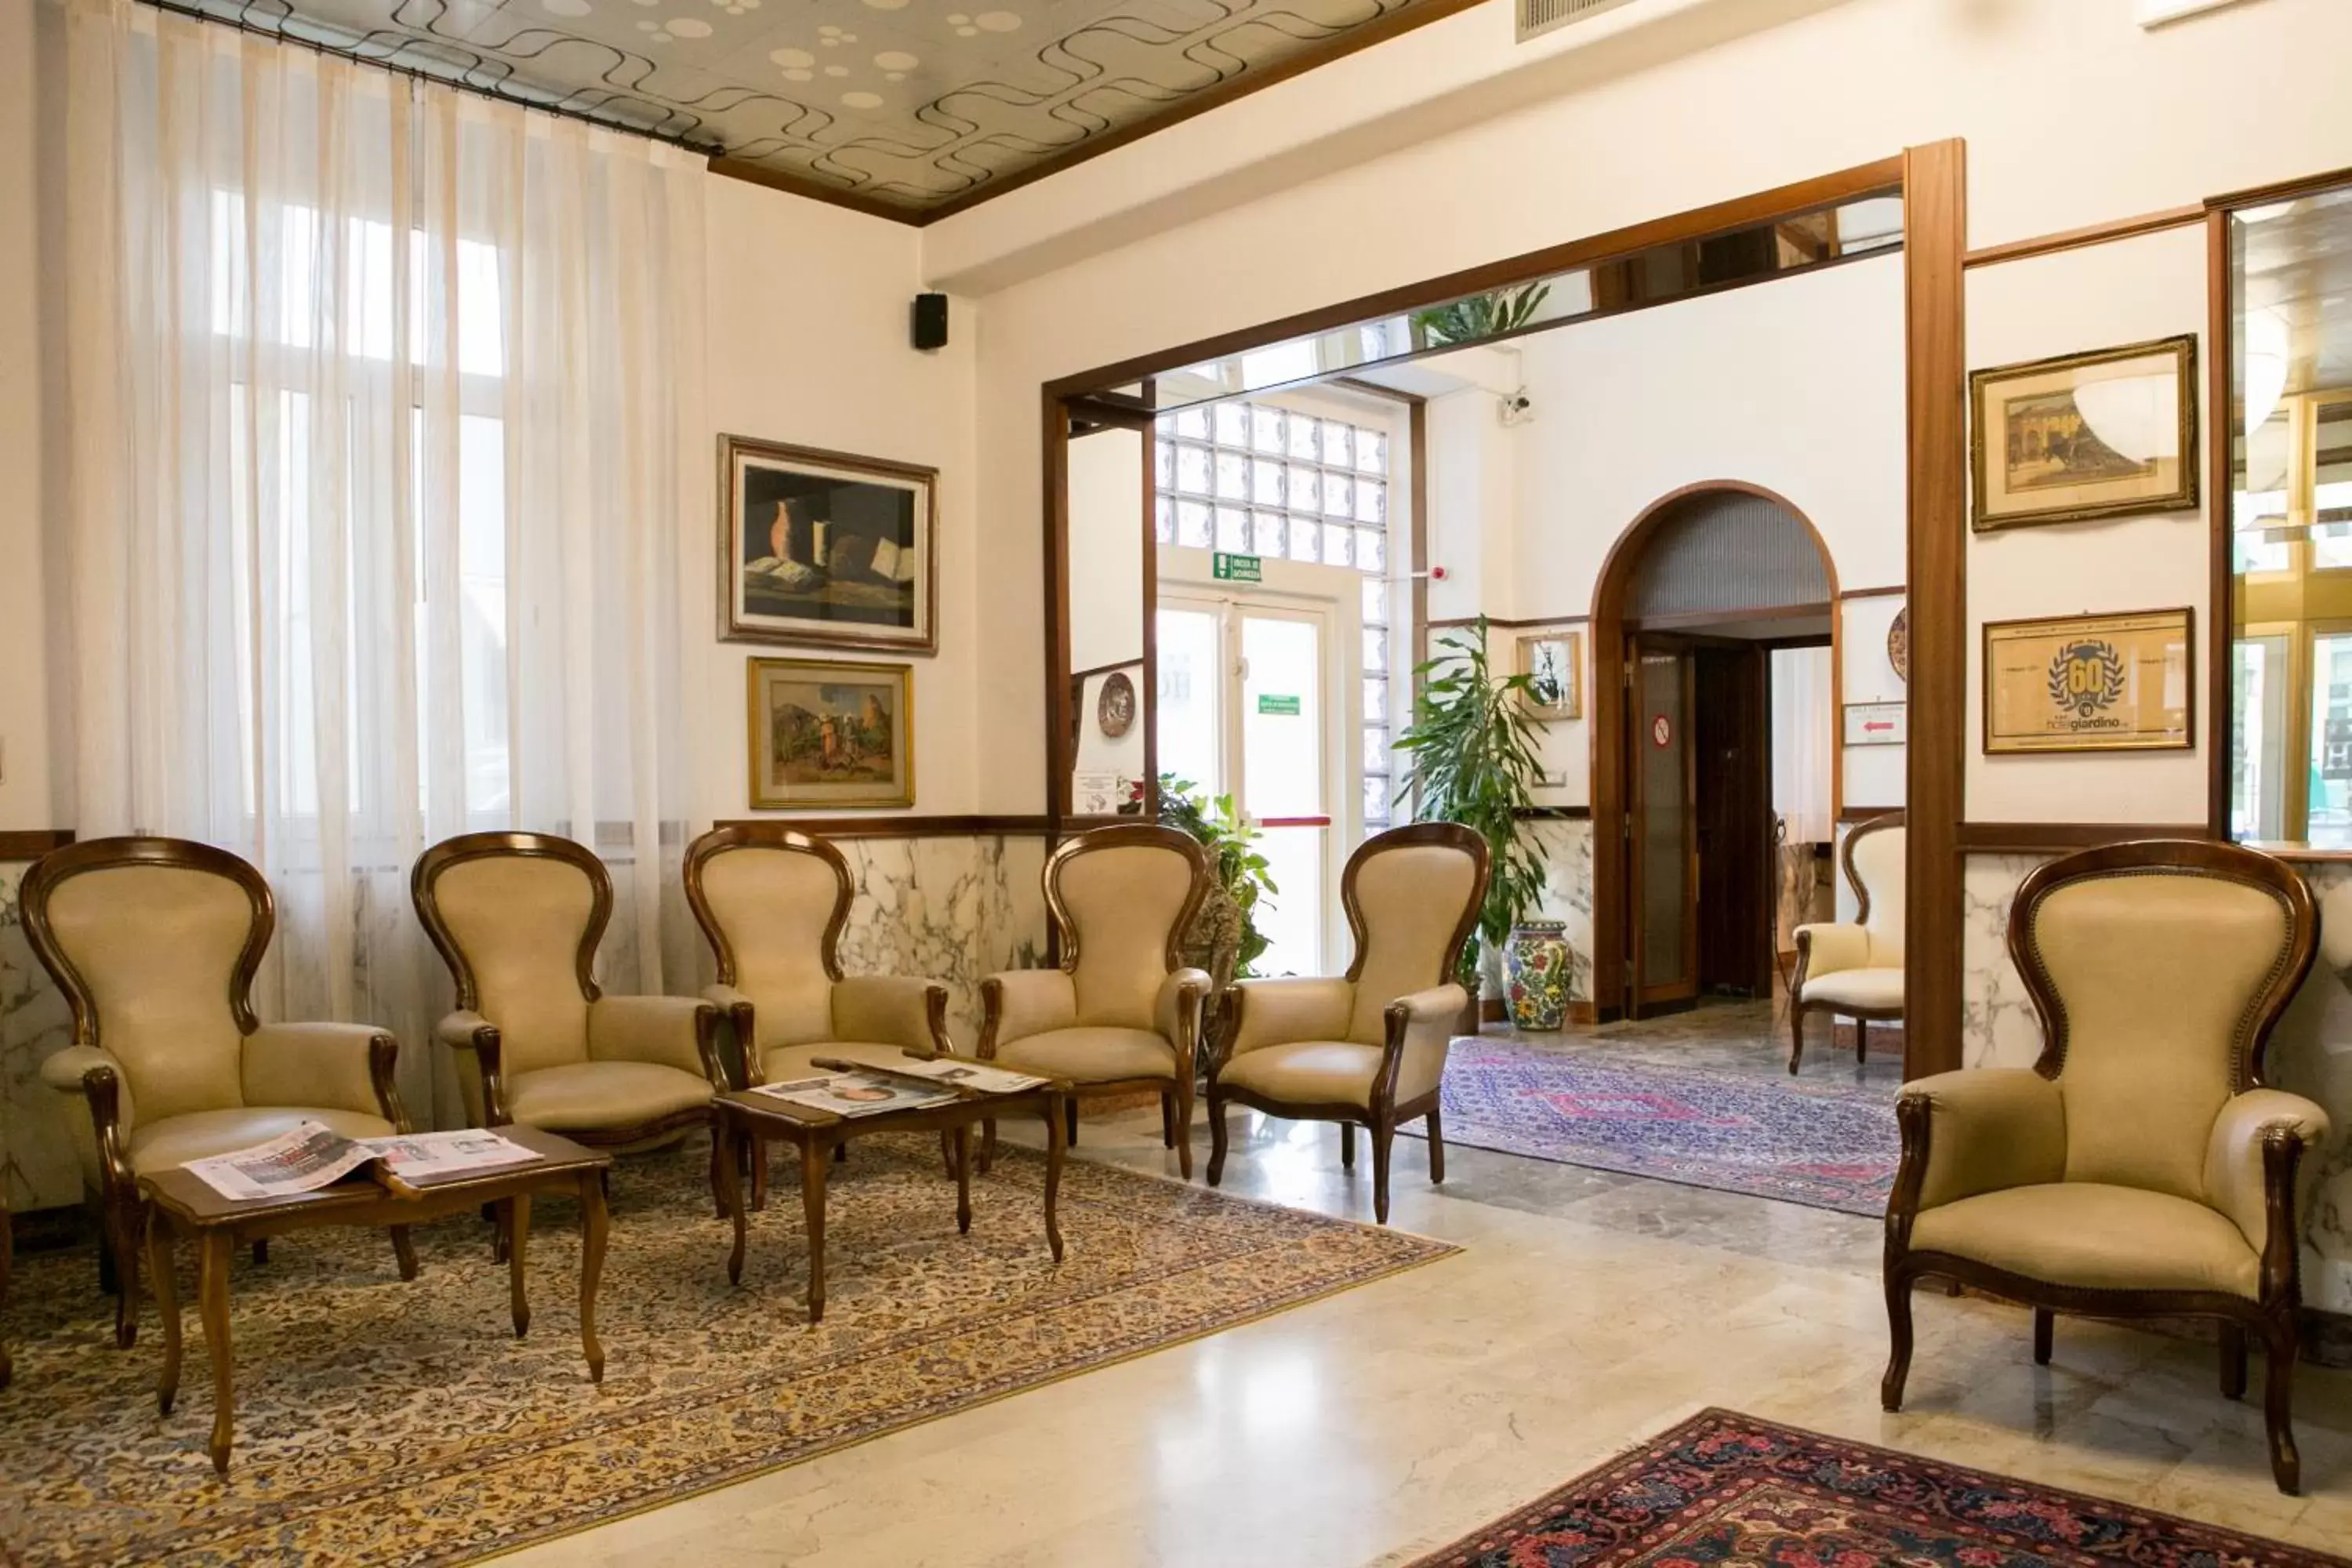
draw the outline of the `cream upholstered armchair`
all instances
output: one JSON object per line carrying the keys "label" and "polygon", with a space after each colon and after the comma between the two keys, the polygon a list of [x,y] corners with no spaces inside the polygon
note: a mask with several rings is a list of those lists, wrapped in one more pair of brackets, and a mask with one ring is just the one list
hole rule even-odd
{"label": "cream upholstered armchair", "polygon": [[476,1071],[458,1075],[469,1115],[478,1126],[521,1124],[553,1131],[589,1147],[628,1152],[671,1142],[698,1128],[713,1129],[712,1184],[717,1202],[719,1147],[711,1100],[728,1084],[716,1051],[718,1010],[708,1002],[678,996],[605,996],[593,976],[593,961],[614,904],[610,876],[593,851],[565,837],[528,832],[484,832],[452,837],[425,851],[412,871],[412,898],[421,922],[452,973],[458,1006],[436,1029],[440,1043],[471,1058]]}
{"label": "cream upholstered armchair", "polygon": [[1851,829],[1840,852],[1844,873],[1858,900],[1855,923],[1813,923],[1796,928],[1797,966],[1790,984],[1791,1076],[1799,1071],[1807,1014],[1819,1012],[1854,1019],[1856,1061],[1866,1059],[1868,1022],[1902,1020],[1904,1001],[1904,930],[1906,890],[1906,834],[1903,812],[1872,817]]}
{"label": "cream upholstered armchair", "polygon": [[[1045,899],[1062,946],[1059,968],[1005,972],[982,981],[983,1022],[976,1054],[1015,1070],[1070,1082],[1069,1131],[1075,1138],[1077,1098],[1157,1092],[1161,1099],[1164,1143],[1177,1151],[1182,1175],[1192,1175],[1190,1125],[1202,1014],[1212,983],[1205,971],[1181,966],[1181,946],[1210,879],[1205,852],[1191,836],[1157,825],[1128,824],[1085,832],[1056,847],[1043,870]],[[982,1161],[993,1140],[990,1124]]]}
{"label": "cream upholstered armchair", "polygon": [[[98,838],[48,853],[34,865],[21,887],[22,918],[34,950],[69,1003],[74,1042],[43,1062],[44,1081],[88,1106],[67,1121],[104,1218],[101,1271],[117,1294],[116,1338],[125,1347],[135,1339],[139,1268],[147,1207],[136,1190],[139,1176],[267,1141],[310,1119],[354,1138],[407,1130],[394,1079],[397,1043],[381,1028],[345,1023],[262,1024],[254,1013],[249,990],[274,931],[274,899],[259,871],[236,855],[213,847],[161,837]],[[403,1278],[413,1278],[416,1263],[404,1227],[393,1233]]]}
{"label": "cream upholstered armchair", "polygon": [[2221,1321],[2221,1390],[2233,1399],[2245,1391],[2247,1332],[2262,1337],[2267,1363],[2266,1419],[2274,1480],[2288,1494],[2299,1489],[2299,1462],[2289,1419],[2296,1346],[2304,1154],[2327,1136],[2326,1115],[2305,1099],[2261,1086],[2266,1038],[2311,963],[2316,924],[2303,880],[2284,863],[2231,844],[2155,841],[2094,848],[2044,865],[2025,879],[2011,910],[2009,948],[2043,1022],[2044,1047],[2034,1068],[1959,1070],[1913,1081],[1896,1101],[1904,1151],[1887,1215],[1885,1272],[1893,1350],[1881,1393],[1886,1409],[1899,1408],[1912,1352],[1911,1289],[1923,1275],[1951,1279],[2034,1307],[2035,1360],[2051,1359],[2054,1311],[2099,1316],[2203,1316]]}
{"label": "cream upholstered armchair", "polygon": [[1212,1186],[1220,1183],[1227,1150],[1226,1104],[1235,1101],[1278,1117],[1339,1122],[1343,1165],[1352,1169],[1356,1125],[1370,1131],[1375,1218],[1387,1222],[1391,1142],[1398,1122],[1425,1116],[1432,1182],[1444,1179],[1440,1088],[1453,1035],[1470,997],[1454,978],[1464,945],[1478,920],[1489,875],[1488,847],[1478,834],[1455,823],[1423,823],[1400,826],[1366,839],[1342,871],[1342,900],[1355,942],[1355,954],[1345,977],[1240,980],[1225,992],[1224,1015],[1207,1089],[1213,1145],[1207,1174]]}

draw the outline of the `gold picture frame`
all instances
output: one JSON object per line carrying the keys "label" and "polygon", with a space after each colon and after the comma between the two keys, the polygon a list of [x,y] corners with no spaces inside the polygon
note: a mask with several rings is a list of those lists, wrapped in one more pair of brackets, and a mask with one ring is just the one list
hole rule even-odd
{"label": "gold picture frame", "polygon": [[747,764],[750,805],[752,810],[911,807],[915,803],[912,667],[907,664],[754,658],[747,660]]}
{"label": "gold picture frame", "polygon": [[2135,613],[1988,622],[1982,628],[1982,744],[1988,756],[2059,752],[2193,749],[2195,742],[2196,653],[2192,609],[2185,607]]}
{"label": "gold picture frame", "polygon": [[1580,719],[1581,715],[1581,633],[1573,629],[1534,633],[1517,637],[1517,674],[1528,677],[1532,685],[1526,697],[1529,715],[1542,721]]}
{"label": "gold picture frame", "polygon": [[2200,503],[2196,337],[2188,334],[2120,347],[1979,370],[1970,373],[1971,528],[1977,531],[2191,510]]}

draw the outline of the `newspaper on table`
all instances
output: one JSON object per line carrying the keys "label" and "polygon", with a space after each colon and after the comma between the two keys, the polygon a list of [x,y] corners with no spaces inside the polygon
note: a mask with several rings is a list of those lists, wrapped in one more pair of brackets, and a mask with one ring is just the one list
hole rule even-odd
{"label": "newspaper on table", "polygon": [[287,1196],[319,1190],[363,1167],[375,1164],[401,1184],[536,1160],[539,1154],[494,1132],[481,1130],[393,1135],[353,1140],[318,1121],[307,1120],[260,1145],[187,1163],[186,1169],[226,1197],[239,1201]]}
{"label": "newspaper on table", "polygon": [[760,1086],[756,1092],[798,1106],[845,1118],[863,1117],[888,1111],[920,1109],[954,1101],[961,1097],[950,1088],[935,1088],[880,1072],[857,1071],[834,1073]]}
{"label": "newspaper on table", "polygon": [[1011,1094],[1042,1087],[1049,1080],[964,1058],[942,1057],[930,1058],[908,1058],[879,1070],[990,1094]]}

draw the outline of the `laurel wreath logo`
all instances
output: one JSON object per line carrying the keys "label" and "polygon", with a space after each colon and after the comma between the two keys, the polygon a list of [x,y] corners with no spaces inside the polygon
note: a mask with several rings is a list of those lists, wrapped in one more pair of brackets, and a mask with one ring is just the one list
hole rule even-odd
{"label": "laurel wreath logo", "polygon": [[2112,643],[2098,639],[2084,639],[2063,647],[2053,658],[2048,670],[2047,689],[2053,702],[2062,711],[2070,710],[2084,721],[2121,700],[2126,687],[2126,662]]}

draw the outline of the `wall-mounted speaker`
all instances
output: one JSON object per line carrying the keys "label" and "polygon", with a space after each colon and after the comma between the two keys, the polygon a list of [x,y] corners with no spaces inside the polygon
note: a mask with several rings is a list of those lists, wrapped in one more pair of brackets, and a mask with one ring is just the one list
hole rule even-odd
{"label": "wall-mounted speaker", "polygon": [[911,336],[913,347],[922,351],[932,351],[945,347],[949,341],[949,298],[945,293],[925,292],[914,297],[911,309]]}

